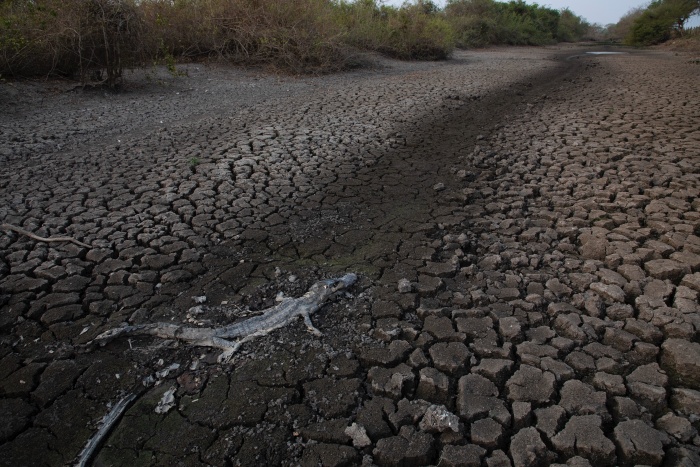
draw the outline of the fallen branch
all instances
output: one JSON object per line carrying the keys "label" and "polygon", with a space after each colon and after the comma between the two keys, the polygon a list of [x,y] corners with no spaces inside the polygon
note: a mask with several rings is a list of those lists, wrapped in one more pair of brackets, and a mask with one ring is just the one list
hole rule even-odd
{"label": "fallen branch", "polygon": [[89,441],[77,457],[75,467],[86,467],[91,459],[96,450],[119,420],[134,400],[138,397],[139,393],[131,393],[124,397],[114,405],[108,414],[103,418],[101,427]]}
{"label": "fallen branch", "polygon": [[13,231],[17,233],[28,237],[41,242],[45,242],[49,243],[54,242],[70,242],[82,247],[91,248],[93,246],[79,241],[73,238],[69,237],[56,237],[48,238],[39,236],[21,228],[7,223],[2,223],[4,224],[0,224],[0,228],[6,230]]}
{"label": "fallen branch", "polygon": [[[292,322],[297,317],[302,317],[310,332],[318,336],[323,335],[311,322],[310,315],[316,311],[335,293],[354,284],[357,279],[356,274],[350,273],[338,278],[318,281],[301,297],[294,299],[286,299],[278,305],[267,310],[261,315],[221,328],[195,328],[169,323],[155,323],[136,325],[125,325],[101,333],[92,342],[103,346],[120,336],[129,335],[153,335],[161,338],[182,340],[194,345],[222,349],[222,353],[218,358],[218,362],[227,362],[243,343],[265,335]],[[240,339],[234,342],[230,341],[231,337]]]}

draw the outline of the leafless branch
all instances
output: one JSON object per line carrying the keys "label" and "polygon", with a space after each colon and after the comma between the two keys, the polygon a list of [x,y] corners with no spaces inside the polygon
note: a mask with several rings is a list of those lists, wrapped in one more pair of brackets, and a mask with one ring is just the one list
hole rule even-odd
{"label": "leafless branch", "polygon": [[87,248],[92,248],[92,246],[88,244],[79,241],[71,237],[53,237],[49,238],[45,237],[41,237],[33,233],[21,228],[7,223],[2,223],[4,224],[0,224],[0,228],[4,230],[14,231],[15,232],[41,242],[45,242],[49,243],[56,242],[70,242],[76,245]]}

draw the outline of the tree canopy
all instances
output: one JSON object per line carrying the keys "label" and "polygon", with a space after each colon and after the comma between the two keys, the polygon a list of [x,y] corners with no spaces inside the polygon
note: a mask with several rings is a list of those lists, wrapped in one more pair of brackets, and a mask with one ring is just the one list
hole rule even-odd
{"label": "tree canopy", "polygon": [[477,46],[489,44],[538,45],[553,43],[560,41],[571,41],[580,40],[588,32],[589,24],[566,8],[561,11],[535,4],[528,4],[521,0],[512,0],[508,2],[497,2],[493,0],[448,0],[445,12],[457,35],[457,41],[460,46]]}
{"label": "tree canopy", "polygon": [[683,35],[686,21],[694,14],[700,11],[700,0],[655,0],[636,18],[625,40],[628,45],[651,45],[663,42],[671,38],[674,33]]}

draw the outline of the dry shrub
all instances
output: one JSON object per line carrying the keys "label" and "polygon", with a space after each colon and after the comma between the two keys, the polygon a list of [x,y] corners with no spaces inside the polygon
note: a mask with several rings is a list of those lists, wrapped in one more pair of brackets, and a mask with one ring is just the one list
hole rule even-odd
{"label": "dry shrub", "polygon": [[644,7],[638,7],[630,10],[624,15],[620,19],[617,23],[608,27],[607,34],[607,39],[614,41],[621,41],[630,34],[631,29],[635,22],[643,13],[645,9]]}
{"label": "dry shrub", "polygon": [[346,63],[345,47],[341,40],[340,31],[333,19],[333,4],[326,0],[178,0],[173,3],[166,0],[152,0],[142,2],[141,7],[149,33],[149,50],[156,51],[160,58],[208,56],[215,54],[237,63],[268,65],[296,73],[315,73],[333,71],[343,68]]}
{"label": "dry shrub", "polygon": [[0,3],[0,74],[19,76],[56,74],[71,76],[79,75],[82,79],[106,73],[106,82],[113,86],[120,80],[123,67],[163,62],[173,67],[178,60],[217,56],[236,63],[268,66],[294,73],[324,73],[346,68],[351,62],[355,49],[374,50],[402,59],[439,59],[447,57],[454,45],[452,30],[441,12],[429,1],[421,0],[396,8],[377,5],[376,0],[358,0],[352,3],[333,0],[11,0]]}
{"label": "dry shrub", "polygon": [[353,3],[341,3],[338,8],[338,22],[344,26],[346,42],[360,49],[374,50],[395,58],[433,60],[447,58],[454,48],[454,37],[453,30],[444,17],[431,2],[418,0],[414,3],[406,3],[400,8],[377,5],[374,0],[360,0]]}
{"label": "dry shrub", "polygon": [[137,57],[140,28],[139,16],[134,3],[129,0],[16,0],[3,3],[0,7],[0,73],[4,75],[23,76],[56,74],[70,76],[79,75],[84,81],[90,72],[96,70],[106,72],[106,82],[113,86],[120,79],[123,68]]}
{"label": "dry shrub", "polygon": [[259,16],[251,25],[258,26],[249,31],[248,37],[253,36],[255,55],[264,61],[270,61],[296,72],[319,71],[329,71],[343,68],[346,64],[346,56],[340,32],[333,20],[332,6],[325,0],[286,1],[267,2],[255,11]]}
{"label": "dry shrub", "polygon": [[56,74],[71,76],[79,75],[83,80],[106,73],[106,82],[114,87],[120,78],[124,67],[164,62],[174,72],[176,61],[217,56],[235,63],[267,66],[294,73],[320,73],[336,71],[352,65],[355,50],[371,50],[402,59],[443,59],[448,57],[457,43],[461,46],[477,46],[500,43],[511,44],[543,44],[558,39],[573,40],[580,36],[584,25],[580,18],[565,10],[561,13],[547,8],[515,1],[505,3],[492,0],[450,0],[444,12],[429,0],[409,0],[399,8],[383,5],[373,0],[0,0],[0,75],[22,76]]}
{"label": "dry shrub", "polygon": [[499,19],[500,14],[498,5],[492,0],[455,0],[448,2],[446,10],[448,18],[457,36],[457,46],[461,48],[481,47],[502,42],[499,33],[503,23]]}
{"label": "dry shrub", "polygon": [[455,43],[453,30],[444,18],[435,12],[424,9],[424,5],[420,2],[413,5],[405,5],[394,15],[390,15],[388,23],[389,37],[387,42],[380,47],[380,51],[389,55],[404,59],[438,60],[447,58],[454,48]]}
{"label": "dry shrub", "polygon": [[558,41],[578,41],[587,34],[588,25],[584,20],[567,9],[557,10],[534,3],[528,4],[521,1],[469,0],[450,0],[446,8],[446,14],[457,35],[458,47],[478,47],[495,44],[522,45],[542,45],[554,43]]}
{"label": "dry shrub", "polygon": [[80,15],[74,10],[75,4],[60,5],[64,3],[57,0],[49,0],[38,3],[14,1],[0,4],[0,70],[3,75],[29,75],[55,73],[71,75],[79,68],[79,61],[73,52],[75,43],[80,41],[81,26]]}
{"label": "dry shrub", "polygon": [[218,55],[237,63],[269,65],[297,73],[318,73],[338,70],[347,67],[352,59],[352,49],[375,50],[400,58],[438,59],[447,57],[453,47],[452,35],[448,24],[431,3],[419,1],[398,9],[377,5],[374,0],[359,0],[351,3],[326,0],[174,0],[144,0],[140,5],[149,34],[149,50],[158,50],[159,58]]}

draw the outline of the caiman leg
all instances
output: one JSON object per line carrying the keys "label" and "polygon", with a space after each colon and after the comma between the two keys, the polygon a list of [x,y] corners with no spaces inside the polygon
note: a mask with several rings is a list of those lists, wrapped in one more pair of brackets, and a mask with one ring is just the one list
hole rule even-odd
{"label": "caiman leg", "polygon": [[[268,334],[274,330],[267,330],[252,333],[241,339],[233,343],[222,338],[212,338],[212,342],[215,339],[220,343],[224,343],[228,346],[223,348],[220,344],[206,343],[210,340],[193,341],[194,345],[209,346],[221,348],[223,351],[216,360],[220,363],[227,363],[243,344],[259,337],[262,337]],[[310,314],[307,312],[301,315],[303,318],[309,332],[310,332],[317,336],[321,336],[324,334],[314,326],[310,318]]]}
{"label": "caiman leg", "polygon": [[306,313],[302,313],[302,316],[305,324],[308,330],[308,331],[317,336],[321,336],[324,334],[314,326],[310,318],[310,313],[308,312],[304,312]]}

